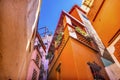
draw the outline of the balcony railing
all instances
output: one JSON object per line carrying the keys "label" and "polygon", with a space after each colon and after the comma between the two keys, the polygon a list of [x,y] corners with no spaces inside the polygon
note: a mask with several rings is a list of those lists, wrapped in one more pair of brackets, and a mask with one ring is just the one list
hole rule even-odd
{"label": "balcony railing", "polygon": [[66,26],[67,28],[68,26],[72,28],[76,35],[77,36],[77,40],[79,40],[79,41],[93,49],[98,51],[99,50],[97,45],[94,41],[89,35],[88,37],[88,33],[86,33],[83,29],[83,32],[81,28],[79,32],[79,30],[76,30],[76,27],[67,23]]}
{"label": "balcony railing", "polygon": [[79,41],[93,49],[98,51],[98,47],[94,41],[91,37],[85,36],[80,33],[76,31],[75,30],[77,37],[77,38]]}
{"label": "balcony railing", "polygon": [[87,40],[87,38],[78,32],[76,30],[77,39],[87,45],[91,46],[91,44],[89,40]]}

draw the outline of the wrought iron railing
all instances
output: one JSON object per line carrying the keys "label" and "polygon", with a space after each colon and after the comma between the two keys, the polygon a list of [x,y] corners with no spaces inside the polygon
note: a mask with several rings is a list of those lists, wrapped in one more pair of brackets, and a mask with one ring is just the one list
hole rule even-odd
{"label": "wrought iron railing", "polygon": [[82,31],[77,31],[75,27],[76,26],[73,26],[67,23],[67,26],[71,27],[76,34],[77,38],[77,40],[78,40],[84,44],[92,48],[93,48],[93,49],[98,51],[99,50],[97,45],[93,39],[89,36],[88,37],[88,33],[85,34],[84,32],[85,35],[84,36],[82,32],[83,32],[85,31],[80,32]]}
{"label": "wrought iron railing", "polygon": [[84,36],[78,32],[76,30],[77,39],[87,45],[91,46],[90,40],[89,40]]}

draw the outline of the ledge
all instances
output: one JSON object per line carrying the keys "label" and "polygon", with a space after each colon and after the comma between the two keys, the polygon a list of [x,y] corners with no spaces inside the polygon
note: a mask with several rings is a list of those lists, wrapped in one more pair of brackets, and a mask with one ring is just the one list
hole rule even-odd
{"label": "ledge", "polygon": [[99,51],[95,49],[81,41],[72,37],[73,36],[70,36],[71,38],[81,43],[91,49],[96,52],[100,52]]}

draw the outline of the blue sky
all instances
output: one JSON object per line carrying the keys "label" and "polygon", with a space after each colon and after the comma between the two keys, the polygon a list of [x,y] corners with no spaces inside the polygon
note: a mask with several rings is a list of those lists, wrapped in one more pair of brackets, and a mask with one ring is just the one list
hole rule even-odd
{"label": "blue sky", "polygon": [[68,12],[72,7],[72,6],[76,4],[80,6],[82,1],[83,0],[42,0],[42,2],[41,7],[39,20],[38,25],[39,28],[47,26],[45,27],[48,27],[49,31],[52,31],[50,32],[54,33],[54,31],[56,28],[60,15],[62,10],[64,10]]}

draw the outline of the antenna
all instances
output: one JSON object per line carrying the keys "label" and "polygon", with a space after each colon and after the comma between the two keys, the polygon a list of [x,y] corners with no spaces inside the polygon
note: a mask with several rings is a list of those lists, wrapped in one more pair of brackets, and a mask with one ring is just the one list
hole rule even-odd
{"label": "antenna", "polygon": [[38,28],[39,35],[40,34],[43,38],[46,34],[47,35],[51,36],[52,35],[52,31],[51,33],[48,28],[46,26],[44,27]]}

